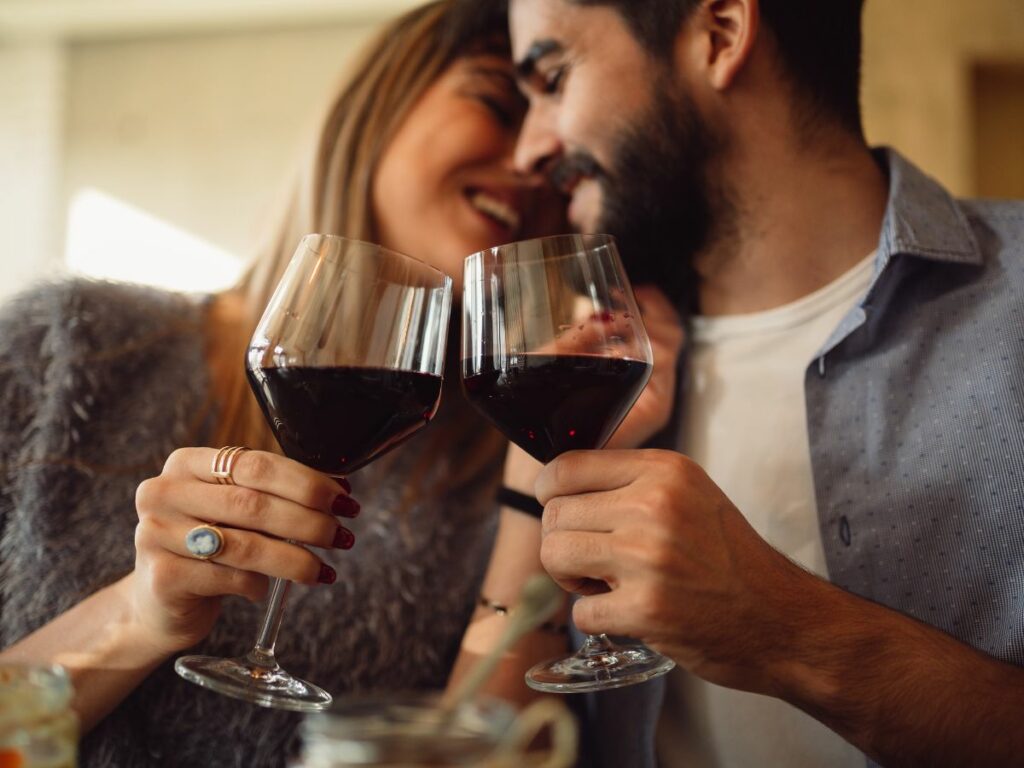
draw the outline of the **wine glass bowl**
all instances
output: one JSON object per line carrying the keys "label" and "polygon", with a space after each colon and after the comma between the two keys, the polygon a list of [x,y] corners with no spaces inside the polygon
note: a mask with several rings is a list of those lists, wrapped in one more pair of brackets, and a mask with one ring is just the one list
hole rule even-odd
{"label": "wine glass bowl", "polygon": [[[613,238],[606,235],[567,235],[508,244],[477,253],[465,259],[461,379],[468,400],[509,439],[544,464],[566,451],[602,448],[631,409],[650,377],[654,354]],[[641,645],[617,646],[603,635],[588,637],[582,649],[573,656],[538,665],[526,675],[529,686],[548,692],[574,692],[621,687],[665,674],[675,663]]]}
{"label": "wine glass bowl", "polygon": [[[244,360],[249,383],[285,456],[339,479],[376,459],[426,426],[437,410],[440,398],[451,297],[451,278],[419,261],[372,244],[329,235],[308,235],[302,239],[253,334]],[[188,656],[177,659],[175,669],[185,679],[218,692],[264,706],[300,711],[324,710],[333,700],[323,688],[291,676],[277,663],[274,652],[289,581],[272,580],[265,614],[254,648],[242,658]]]}
{"label": "wine glass bowl", "polygon": [[285,275],[253,337],[246,355],[246,372],[263,412],[285,454],[326,474],[344,477],[406,440],[430,421],[439,404],[451,293],[451,278],[422,263],[382,247],[336,237],[313,235],[303,239],[302,256]]}

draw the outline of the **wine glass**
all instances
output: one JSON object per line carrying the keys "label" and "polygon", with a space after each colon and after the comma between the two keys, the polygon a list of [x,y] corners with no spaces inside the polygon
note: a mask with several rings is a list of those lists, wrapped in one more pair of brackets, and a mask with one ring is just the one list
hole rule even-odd
{"label": "wine glass", "polygon": [[[247,378],[285,455],[339,479],[376,459],[427,425],[439,406],[451,297],[451,278],[421,262],[379,246],[335,236],[313,234],[303,238],[252,337],[246,356]],[[174,667],[183,678],[224,694],[265,706],[300,711],[323,710],[331,703],[331,696],[321,688],[288,674],[276,661],[274,651],[289,582],[276,578],[271,584],[265,615],[253,649],[245,656],[235,659],[198,656],[179,657]]]}
{"label": "wine glass", "polygon": [[[513,442],[544,464],[568,450],[603,448],[647,384],[651,372],[652,350],[613,238],[606,235],[566,235],[502,245],[466,258],[463,308],[462,385],[470,402]],[[604,635],[587,637],[581,649],[572,656],[537,665],[525,676],[529,686],[540,691],[569,693],[622,687],[662,675],[674,667],[674,662],[641,645],[617,645]]]}

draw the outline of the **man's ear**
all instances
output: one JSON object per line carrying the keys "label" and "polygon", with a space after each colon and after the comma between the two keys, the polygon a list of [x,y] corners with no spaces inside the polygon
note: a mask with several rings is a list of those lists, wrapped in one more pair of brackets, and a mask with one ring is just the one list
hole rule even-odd
{"label": "man's ear", "polygon": [[759,30],[759,0],[703,0],[680,33],[687,38],[689,50],[685,57],[687,64],[696,68],[713,90],[724,91],[730,87],[751,57]]}

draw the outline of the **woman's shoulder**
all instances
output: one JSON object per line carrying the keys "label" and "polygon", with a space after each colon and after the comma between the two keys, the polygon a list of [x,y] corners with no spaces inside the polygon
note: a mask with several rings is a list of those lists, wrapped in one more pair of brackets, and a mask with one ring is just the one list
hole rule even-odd
{"label": "woman's shoulder", "polygon": [[202,347],[203,299],[142,286],[76,278],[40,284],[16,296],[0,307],[0,387],[35,386],[69,368],[93,367],[99,364],[116,367],[158,352],[161,344],[166,342]]}
{"label": "woman's shoulder", "polygon": [[50,436],[45,442],[49,451],[65,452],[78,440],[86,423],[92,435],[102,434],[101,426],[114,427],[128,417],[161,427],[163,419],[144,418],[148,410],[162,413],[186,391],[196,387],[197,369],[203,367],[203,299],[146,287],[78,279],[71,279],[37,286],[0,306],[0,434],[9,451],[25,452],[32,437]]}
{"label": "woman's shoulder", "polygon": [[195,297],[144,286],[76,278],[39,284],[7,301],[0,309],[0,354],[5,356],[24,351],[23,344],[36,349],[36,356],[54,356],[80,349],[97,351],[128,340],[141,341],[155,333],[181,331],[194,331],[201,326],[205,297]]}

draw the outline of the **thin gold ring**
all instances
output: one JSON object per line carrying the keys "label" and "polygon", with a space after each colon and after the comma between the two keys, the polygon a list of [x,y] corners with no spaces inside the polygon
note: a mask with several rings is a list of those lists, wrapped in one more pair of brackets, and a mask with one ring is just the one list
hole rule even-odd
{"label": "thin gold ring", "polygon": [[211,474],[218,484],[227,485],[236,485],[232,475],[235,463],[238,457],[249,449],[238,446],[227,446],[221,448],[212,460],[211,469]]}
{"label": "thin gold ring", "polygon": [[185,547],[189,554],[200,560],[210,560],[223,552],[225,545],[225,537],[223,531],[214,525],[202,524],[188,531],[185,537]]}

